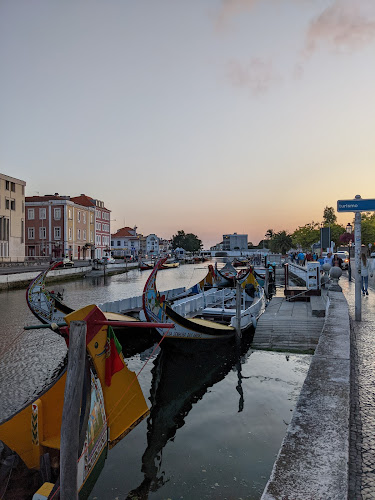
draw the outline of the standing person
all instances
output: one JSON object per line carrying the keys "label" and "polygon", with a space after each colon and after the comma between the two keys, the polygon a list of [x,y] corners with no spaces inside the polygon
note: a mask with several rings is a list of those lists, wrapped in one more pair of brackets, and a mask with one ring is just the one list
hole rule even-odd
{"label": "standing person", "polygon": [[331,252],[330,251],[324,259],[324,264],[329,263],[332,267],[333,263],[333,256]]}
{"label": "standing person", "polygon": [[332,266],[336,266],[341,268],[339,269],[342,269],[342,265],[343,261],[342,261],[341,257],[339,257],[336,253],[333,257],[332,262]]}
{"label": "standing person", "polygon": [[359,272],[361,276],[361,282],[362,294],[365,295],[369,295],[368,292],[368,279],[369,271],[371,274],[371,278],[373,275],[373,270],[369,260],[367,257],[366,253],[362,253],[361,257],[360,268]]}

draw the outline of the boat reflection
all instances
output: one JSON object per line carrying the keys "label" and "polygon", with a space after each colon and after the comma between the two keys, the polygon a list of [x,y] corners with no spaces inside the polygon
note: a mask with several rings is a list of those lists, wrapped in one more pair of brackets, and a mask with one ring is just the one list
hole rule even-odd
{"label": "boat reflection", "polygon": [[[147,499],[150,492],[156,492],[166,481],[161,470],[162,462],[162,452],[168,441],[173,440],[177,432],[185,423],[186,418],[195,403],[202,399],[208,389],[225,378],[232,369],[237,370],[238,376],[238,383],[234,388],[239,394],[238,411],[242,411],[244,406],[244,398],[241,384],[242,380],[241,366],[246,360],[246,355],[250,347],[252,336],[245,336],[240,345],[233,341],[219,342],[207,341],[207,350],[196,351],[197,347],[195,342],[178,340],[178,348],[173,345],[173,340],[163,345],[154,363],[150,397],[151,407],[147,423],[147,447],[142,457],[142,471],[145,477],[140,485],[128,493],[127,500]],[[185,348],[181,347],[181,343],[185,343]]]}

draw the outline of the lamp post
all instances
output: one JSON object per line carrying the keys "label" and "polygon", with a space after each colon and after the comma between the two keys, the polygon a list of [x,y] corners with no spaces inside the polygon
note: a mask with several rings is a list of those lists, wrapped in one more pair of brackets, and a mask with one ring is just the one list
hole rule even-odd
{"label": "lamp post", "polygon": [[348,276],[350,282],[351,280],[351,252],[352,242],[350,239],[348,246],[349,244],[349,255],[348,272]]}

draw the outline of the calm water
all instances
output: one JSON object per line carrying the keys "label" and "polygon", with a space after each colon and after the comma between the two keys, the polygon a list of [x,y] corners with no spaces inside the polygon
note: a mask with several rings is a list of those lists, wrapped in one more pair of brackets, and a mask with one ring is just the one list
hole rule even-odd
{"label": "calm water", "polygon": [[[103,471],[89,498],[99,500],[123,498],[160,499],[259,499],[267,481],[310,363],[311,356],[281,354],[250,350],[249,340],[244,339],[240,352],[230,343],[218,348],[214,342],[210,351],[176,350],[164,345],[159,349],[151,348],[128,359],[129,368],[137,373],[142,369],[138,378],[150,408],[150,416],[139,425],[110,451]],[[25,303],[25,290],[0,293],[0,313],[1,329],[0,338],[1,366],[0,375],[1,419],[5,418],[36,394],[60,367],[66,353],[65,344],[59,337],[47,330],[23,331],[23,325],[36,323]],[[141,294],[150,271],[131,271],[128,273],[105,278],[88,278],[50,287],[64,292],[65,302],[73,308]],[[160,290],[182,286],[191,286],[206,274],[207,266],[201,263],[159,272],[157,282]]]}

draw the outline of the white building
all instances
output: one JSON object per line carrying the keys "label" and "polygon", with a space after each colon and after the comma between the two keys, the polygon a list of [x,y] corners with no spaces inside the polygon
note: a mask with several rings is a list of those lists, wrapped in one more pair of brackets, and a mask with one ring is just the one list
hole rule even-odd
{"label": "white building", "polygon": [[223,251],[224,251],[241,250],[239,251],[246,250],[247,252],[248,246],[248,235],[246,234],[242,234],[232,233],[234,234],[229,234],[223,235]]}
{"label": "white building", "polygon": [[138,255],[140,250],[140,234],[138,236],[136,231],[137,227],[135,226],[134,228],[126,227],[120,229],[115,233],[111,235],[111,250],[113,255],[122,257],[129,256],[133,256],[135,259]]}
{"label": "white building", "polygon": [[151,234],[146,237],[146,253],[151,256],[154,256],[159,255],[160,251],[159,246],[159,239],[155,234]]}

